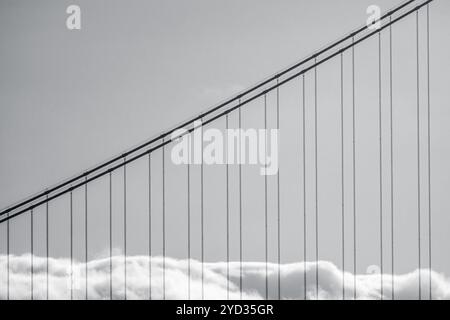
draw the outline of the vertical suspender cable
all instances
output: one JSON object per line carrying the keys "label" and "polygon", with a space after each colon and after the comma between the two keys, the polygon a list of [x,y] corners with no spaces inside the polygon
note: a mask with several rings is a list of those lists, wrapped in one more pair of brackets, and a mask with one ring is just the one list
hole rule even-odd
{"label": "vertical suspender cable", "polygon": [[71,190],[70,195],[70,295],[72,301],[73,299],[73,193]]}
{"label": "vertical suspender cable", "polygon": [[[11,221],[7,220],[7,300],[11,299],[10,298],[10,222]],[[9,213],[7,215],[9,218]]]}
{"label": "vertical suspender cable", "polygon": [[[268,300],[268,218],[267,195],[267,167],[265,167],[264,184],[264,203],[265,209],[264,213],[265,213],[264,219],[265,227],[265,299]],[[264,150],[267,157],[267,95],[264,95],[264,117],[265,139],[265,148]]]}
{"label": "vertical suspender cable", "polygon": [[[319,219],[318,196],[318,139],[317,135],[318,131],[317,110],[317,104],[318,106],[317,100],[318,96],[317,95],[317,67],[314,67],[314,94],[315,98],[314,113],[315,130],[314,135],[315,159],[315,227],[316,263],[316,299],[318,299],[319,289],[319,265],[318,267],[319,261]],[[315,63],[317,63],[317,58],[315,58]]]}
{"label": "vertical suspender cable", "polygon": [[31,283],[30,281],[31,287],[31,300],[35,299],[34,298],[34,260],[33,262],[34,248],[33,240],[34,234],[34,221],[33,208],[30,213],[30,249],[31,253],[30,257],[31,261]]}
{"label": "vertical suspender cable", "polygon": [[[87,183],[85,185],[85,298],[87,301],[88,297],[88,198]],[[87,181],[87,175],[85,179]]]}
{"label": "vertical suspender cable", "polygon": [[[203,126],[201,129],[202,152],[201,157],[201,263],[202,261],[201,270],[201,279],[202,291],[201,289],[202,296],[202,300],[204,300],[204,262],[205,264],[204,257],[204,167],[203,146]],[[202,121],[203,123],[203,119],[201,119]]]}
{"label": "vertical suspender cable", "polygon": [[307,230],[306,223],[307,225],[306,212],[306,130],[305,125],[306,127],[305,110],[306,101],[305,96],[306,96],[305,87],[305,76],[303,73],[302,80],[302,91],[303,95],[302,100],[302,147],[303,151],[302,153],[303,159],[302,163],[303,169],[303,261],[303,271],[304,279],[303,277],[304,293],[304,301],[307,297],[307,277],[306,275],[307,247],[306,243],[307,239]]}
{"label": "vertical suspender cable", "polygon": [[421,198],[420,200],[421,192],[421,178],[420,176],[421,172],[420,168],[421,164],[420,159],[420,112],[420,85],[419,54],[419,11],[416,11],[416,52],[417,64],[416,68],[417,74],[416,73],[417,79],[417,98],[416,96],[417,102],[417,168],[418,172],[417,179],[418,186],[417,190],[418,194],[417,193],[418,223],[418,258],[419,280],[419,301],[422,297],[421,292]]}
{"label": "vertical suspender cable", "polygon": [[151,153],[149,153],[148,161],[149,161],[149,179],[148,183],[149,185],[149,216],[149,299],[152,300],[152,190],[151,169]]}
{"label": "vertical suspender cable", "polygon": [[344,76],[343,71],[344,73],[343,53],[341,53],[340,58],[340,81],[341,89],[340,87],[341,109],[341,124],[340,122],[341,130],[341,191],[341,227],[342,263],[342,298],[344,301],[345,297],[345,236],[345,200],[344,187],[345,189],[344,180]]}
{"label": "vertical suspender cable", "polygon": [[165,228],[166,230],[165,223],[166,223],[165,218],[165,146],[163,146],[162,151],[162,228],[163,226],[162,232],[163,244],[162,242],[163,250],[163,300],[167,299],[166,298],[166,241]]}
{"label": "vertical suspender cable", "polygon": [[[391,281],[391,299],[394,300],[395,298],[395,293],[394,272],[395,268],[394,261],[394,169],[393,150],[394,152],[393,143],[393,73],[392,66],[393,68],[392,59],[392,26],[390,23],[389,30],[389,39],[390,43],[389,48],[389,69],[390,67],[389,76],[389,82],[390,90],[389,88],[390,100],[390,185],[391,225],[391,274],[392,272]],[[392,21],[392,17],[390,16],[389,20]]]}
{"label": "vertical suspender cable", "polygon": [[427,142],[428,182],[428,228],[429,226],[428,235],[428,241],[429,249],[428,247],[429,273],[429,299],[432,300],[432,283],[431,279],[432,261],[432,222],[431,199],[431,117],[430,110],[431,106],[430,101],[430,36],[429,13],[429,5],[427,4],[426,10],[427,27],[426,25],[427,31],[427,138]]}
{"label": "vertical suspender cable", "polygon": [[[229,200],[229,172],[228,147],[227,149],[226,172],[226,220],[227,218],[226,225],[226,245],[227,267],[227,298],[229,301],[230,297],[230,242],[230,223]],[[228,137],[229,121],[229,117],[227,113],[226,116],[226,124],[227,142],[227,146],[228,144]]]}
{"label": "vertical suspender cable", "polygon": [[[281,233],[280,235],[281,227],[281,223],[280,200],[280,169],[278,169],[277,176],[277,229],[278,227],[277,235],[278,239],[277,240],[278,248],[277,253],[278,251],[278,274],[278,298],[280,301],[281,297]],[[278,85],[276,90],[277,100],[277,107],[276,111],[277,111],[276,115],[277,119],[277,129],[279,132],[280,126],[280,120],[279,93],[279,89]],[[279,79],[277,77],[277,84],[279,83]]]}
{"label": "vertical suspender cable", "polygon": [[[240,298],[242,301],[243,285],[243,240],[242,235],[243,237],[242,228],[242,135],[241,108],[239,108],[239,113],[238,111],[239,119],[239,175],[239,240],[240,244],[239,245],[240,249],[239,253],[240,259],[239,257],[240,267],[239,265],[240,273],[239,281],[240,283]],[[239,99],[239,106],[241,103],[241,99]]]}
{"label": "vertical suspender cable", "polygon": [[383,168],[382,161],[383,157],[382,148],[382,64],[382,60],[381,53],[382,55],[381,38],[381,31],[378,34],[378,44],[379,50],[378,55],[379,61],[378,65],[379,69],[378,75],[379,105],[379,210],[380,210],[379,214],[380,222],[379,220],[380,236],[380,297],[383,301],[384,288],[383,279],[383,216]]}
{"label": "vertical suspender cable", "polygon": [[[357,274],[357,259],[356,236],[356,138],[355,115],[355,53],[354,46],[352,46],[352,149],[352,154],[353,160],[352,162],[353,166],[352,171],[353,169],[353,271],[354,277],[353,282],[353,296],[355,300],[357,296],[357,288],[356,284],[357,278],[356,272]],[[354,37],[352,37],[352,43],[354,43]]]}
{"label": "vertical suspender cable", "polygon": [[49,297],[49,210],[48,195],[47,193],[46,200],[47,200],[46,205],[46,298],[48,301]]}
{"label": "vertical suspender cable", "polygon": [[124,299],[127,300],[127,202],[126,175],[126,159],[124,156],[124,167],[123,180],[124,206],[123,211],[124,209],[124,226],[123,224],[124,232]]}
{"label": "vertical suspender cable", "polygon": [[113,173],[109,172],[109,291],[110,299],[111,301],[113,297],[112,292],[112,240],[112,174]]}
{"label": "vertical suspender cable", "polygon": [[190,194],[191,196],[190,187],[190,176],[191,154],[191,146],[192,148],[191,141],[191,135],[189,135],[189,142],[187,172],[187,220],[188,218],[187,225],[187,237],[188,242],[187,246],[188,252],[188,300],[192,299],[191,298],[191,225]]}

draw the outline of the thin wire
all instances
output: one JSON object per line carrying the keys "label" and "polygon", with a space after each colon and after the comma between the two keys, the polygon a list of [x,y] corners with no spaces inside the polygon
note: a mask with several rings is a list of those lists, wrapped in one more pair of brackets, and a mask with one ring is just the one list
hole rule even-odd
{"label": "thin wire", "polygon": [[[267,167],[265,167],[264,184],[264,201],[265,215],[264,219],[265,227],[265,295],[266,301],[268,298],[268,217],[267,194]],[[264,117],[265,139],[265,148],[264,150],[267,156],[267,95],[264,95]]]}
{"label": "thin wire", "polygon": [[[352,140],[352,144],[353,168],[353,250],[354,248],[353,256],[354,254],[353,261],[354,286],[353,295],[355,300],[357,296],[356,282],[357,280],[357,274],[356,276],[357,268],[357,259],[356,236],[356,137],[355,114],[355,55],[355,51],[353,46],[352,49]],[[354,42],[354,38],[352,38],[352,43]]]}
{"label": "thin wire", "polygon": [[[8,219],[7,222],[7,300],[10,300],[10,223]],[[7,215],[9,216],[9,212]]]}
{"label": "thin wire", "polygon": [[148,204],[149,216],[149,237],[148,241],[149,253],[149,300],[152,300],[152,236],[151,238],[152,232],[152,189],[151,168],[151,155],[149,152],[148,159],[148,180],[149,200]]}
{"label": "thin wire", "polygon": [[113,297],[113,293],[112,286],[113,286],[112,281],[112,174],[110,171],[109,176],[109,270],[109,279],[110,299],[111,301]]}
{"label": "thin wire", "polygon": [[419,301],[422,297],[421,290],[422,292],[421,283],[421,198],[420,200],[421,192],[421,178],[420,176],[421,172],[420,167],[421,163],[420,158],[420,112],[420,85],[419,54],[419,13],[420,12],[416,11],[416,52],[417,64],[416,68],[417,74],[417,167],[418,173],[417,177],[418,189],[418,197],[417,201],[418,211],[418,258],[419,280]]}
{"label": "thin wire", "polygon": [[190,205],[190,175],[191,153],[191,137],[189,134],[189,145],[188,154],[187,175],[187,205],[188,221],[187,225],[188,231],[187,239],[188,237],[188,243],[187,247],[188,251],[188,300],[192,299],[191,298],[191,214]]}
{"label": "thin wire", "polygon": [[345,238],[345,200],[344,171],[344,69],[343,54],[342,52],[340,58],[341,66],[340,64],[341,70],[341,93],[341,124],[340,122],[341,128],[341,221],[342,251],[342,299],[345,300]]}
{"label": "thin wire", "polygon": [[[46,202],[46,298],[48,301],[49,297],[49,204],[50,203]],[[48,200],[48,193],[46,197]]]}
{"label": "thin wire", "polygon": [[[230,237],[230,222],[229,199],[229,169],[228,152],[228,148],[227,150],[226,173],[226,215],[227,213],[226,220],[227,218],[226,225],[227,241],[226,245],[227,263],[227,298],[229,301],[230,297],[230,245],[229,241]],[[228,133],[229,125],[229,117],[227,113],[226,118],[226,132]],[[227,140],[228,138],[228,134],[227,135]],[[228,145],[228,140],[227,143]]]}
{"label": "thin wire", "polygon": [[201,276],[202,282],[201,280],[202,288],[202,300],[204,300],[204,262],[205,264],[204,257],[204,169],[203,148],[203,127],[201,130],[202,151],[201,164],[201,259],[202,263]]}
{"label": "thin wire", "polygon": [[379,203],[380,225],[380,270],[380,297],[383,301],[384,288],[383,277],[383,166],[382,161],[383,157],[382,148],[382,60],[381,56],[382,52],[381,41],[381,31],[378,38],[379,50],[378,56],[379,55],[379,90],[379,197],[380,205]]}
{"label": "thin wire", "polygon": [[315,97],[314,114],[315,130],[314,135],[315,157],[315,221],[315,238],[316,249],[315,247],[316,253],[316,299],[318,299],[319,289],[319,269],[318,265],[319,261],[319,218],[318,195],[318,139],[317,134],[318,130],[317,111],[318,102],[317,104],[317,66],[314,69],[314,93]]}
{"label": "thin wire", "polygon": [[[240,254],[239,252],[240,258],[240,276],[239,280],[240,286],[240,298],[242,301],[243,287],[243,254],[242,221],[242,132],[241,113],[241,109],[240,107],[238,112],[239,118],[238,117],[239,123],[239,228]],[[239,98],[239,105],[241,101]]]}
{"label": "thin wire", "polygon": [[[85,297],[87,301],[88,299],[88,199],[87,184],[85,184]],[[84,178],[87,179],[87,176]]]}
{"label": "thin wire", "polygon": [[[390,180],[391,216],[391,268],[392,272],[391,281],[391,299],[394,300],[395,298],[394,267],[395,269],[394,260],[394,166],[393,151],[394,153],[393,144],[393,79],[392,58],[393,60],[392,51],[392,25],[390,25],[389,30],[390,45],[389,56],[390,64],[389,62],[390,74],[389,78],[390,92],[390,154]],[[390,21],[393,19],[390,17]]]}
{"label": "thin wire", "polygon": [[163,147],[162,152],[162,199],[162,220],[163,228],[162,232],[163,242],[163,292],[163,300],[167,299],[166,298],[166,241],[165,228],[166,230],[165,223],[165,147]]}
{"label": "thin wire", "polygon": [[430,95],[430,35],[429,12],[429,5],[427,5],[427,44],[427,123],[427,137],[428,141],[427,143],[428,151],[427,149],[428,163],[428,203],[429,219],[428,224],[429,228],[428,233],[429,239],[429,258],[429,299],[432,300],[432,283],[431,279],[432,261],[432,222],[431,199],[431,117],[430,110],[431,106]]}
{"label": "thin wire", "polygon": [[307,294],[307,279],[306,275],[307,247],[306,243],[307,239],[307,234],[306,203],[306,129],[305,108],[306,102],[305,95],[306,97],[305,88],[305,74],[302,77],[302,90],[303,94],[302,101],[302,134],[303,164],[302,162],[303,168],[303,254],[304,258],[303,265],[304,269],[303,272],[304,276],[303,280],[304,284],[304,300],[306,300]]}
{"label": "thin wire", "polygon": [[[280,198],[280,169],[278,169],[277,176],[277,224],[278,232],[277,230],[278,258],[278,300],[282,299],[281,298],[281,231],[281,221]],[[277,101],[277,107],[276,111],[277,123],[277,132],[280,128],[280,113],[279,92],[279,88],[278,86],[276,91]],[[279,80],[277,78],[277,85]]]}
{"label": "thin wire", "polygon": [[73,300],[73,193],[71,190],[70,195],[70,263],[71,267],[70,271],[71,279],[71,288],[70,290],[71,300]]}
{"label": "thin wire", "polygon": [[[126,165],[124,165],[123,183],[124,203],[124,226],[123,224],[124,232],[124,300],[127,300],[127,199],[126,178]],[[124,156],[124,161],[126,161],[126,159]]]}
{"label": "thin wire", "polygon": [[31,300],[34,300],[34,263],[33,259],[34,251],[34,246],[33,242],[34,234],[34,225],[33,221],[34,219],[33,210],[31,210],[30,213],[30,232],[31,230],[30,239],[30,248],[31,254],[30,258],[31,260],[31,283],[30,281],[31,287]]}

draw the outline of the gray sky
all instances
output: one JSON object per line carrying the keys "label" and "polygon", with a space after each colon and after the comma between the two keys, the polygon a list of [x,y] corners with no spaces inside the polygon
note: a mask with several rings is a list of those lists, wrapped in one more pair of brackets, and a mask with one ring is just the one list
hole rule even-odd
{"label": "gray sky", "polygon": [[[305,56],[359,26],[366,20],[366,9],[373,1],[360,0],[278,1],[243,0],[139,1],[76,1],[82,11],[82,31],[68,31],[65,26],[66,7],[74,1],[4,1],[0,3],[0,191],[1,208],[96,164],[211,106]],[[394,54],[395,72],[397,135],[397,166],[396,223],[398,227],[397,260],[399,273],[417,268],[416,228],[415,95],[414,18],[410,17],[394,29],[396,37]],[[378,209],[377,78],[373,74],[377,69],[377,41],[372,40],[356,49],[358,126],[361,137],[358,153],[358,197],[360,248],[359,272],[365,272],[367,266],[378,263]],[[433,142],[434,269],[449,273],[450,259],[445,255],[450,205],[446,192],[450,188],[448,130],[450,93],[444,76],[450,72],[446,58],[450,55],[448,18],[450,6],[446,0],[436,0],[431,7]],[[337,59],[319,68],[319,116],[323,130],[319,132],[319,153],[321,209],[321,258],[340,264],[339,113],[339,67]],[[300,82],[295,81],[281,89],[281,140],[280,156],[283,223],[282,261],[293,261],[302,258],[300,176],[299,121]],[[224,206],[223,167],[206,168],[206,207],[209,236],[205,256],[210,260],[224,260]],[[250,169],[244,171],[244,196],[246,260],[260,260],[264,257],[261,245],[263,228],[261,195],[263,191],[263,179]],[[168,164],[168,211],[169,256],[185,257],[185,168]],[[130,230],[135,230],[129,239],[130,253],[146,253],[145,197],[147,190],[145,171],[147,163],[144,158],[129,169],[129,200]],[[103,194],[104,198],[91,196],[92,227],[91,256],[99,255],[106,247],[107,231],[102,219],[107,218],[107,179],[88,187],[93,194]],[[52,215],[54,254],[67,256],[67,229],[67,198],[52,204],[52,210],[64,213]],[[114,240],[117,247],[121,246],[121,170],[114,174],[114,193]],[[346,127],[346,175],[347,231],[351,229],[351,162],[350,127]],[[83,258],[82,228],[83,192],[75,192],[77,221],[77,255]],[[251,104],[243,116],[245,127],[262,126],[261,100]],[[309,157],[312,153],[312,77],[307,74],[307,85]],[[199,219],[198,168],[193,168],[192,212],[194,221]],[[388,175],[385,175],[385,246],[390,247]],[[160,203],[155,199],[154,245],[156,253],[160,252]],[[308,226],[313,227],[313,176],[308,166]],[[275,181],[269,177],[269,203],[271,224],[275,222]],[[157,151],[153,165],[155,169],[154,197],[159,200],[160,155]],[[375,3],[384,11],[399,4],[399,0],[379,0]],[[232,191],[232,228],[236,232],[236,187]],[[270,231],[270,257],[275,260],[275,223]],[[198,255],[198,225],[193,223],[193,255]],[[346,265],[351,266],[352,234],[348,231]],[[313,260],[313,228],[308,233],[308,259]],[[350,119],[349,85],[346,81],[346,122]],[[387,92],[387,64],[383,65],[383,90]],[[273,121],[274,96],[269,94],[269,115]],[[14,230],[27,227],[26,217],[21,217]],[[233,234],[232,258],[237,259],[237,244]],[[383,35],[383,59],[387,58],[387,37]],[[26,251],[26,243],[16,240],[17,251]],[[388,116],[385,112],[383,133],[387,133]],[[387,166],[389,145],[385,144],[385,162]],[[231,182],[236,183],[236,171],[233,167]],[[346,53],[345,62],[348,68],[351,57]],[[42,239],[36,239],[37,247],[42,249]],[[350,79],[349,69],[345,69],[346,80]],[[425,223],[427,212],[424,205],[423,218]],[[388,99],[383,96],[385,111]],[[42,218],[36,224],[42,228]],[[216,125],[223,129],[223,121]]]}

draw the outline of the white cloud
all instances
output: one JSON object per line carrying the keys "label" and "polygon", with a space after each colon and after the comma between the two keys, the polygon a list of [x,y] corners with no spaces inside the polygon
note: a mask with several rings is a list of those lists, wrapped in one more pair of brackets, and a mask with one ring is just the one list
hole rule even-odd
{"label": "white cloud", "polygon": [[[228,285],[231,299],[240,299],[239,285],[240,273],[239,262],[230,262],[230,283],[227,282],[227,263],[204,263],[204,291],[206,299],[226,299]],[[316,262],[297,263],[280,265],[281,275],[281,294],[283,299],[303,299],[304,289],[303,285],[305,272],[307,280],[307,298],[315,298],[316,280]],[[149,299],[149,259],[145,256],[127,257],[127,299]],[[29,299],[31,291],[31,277],[30,254],[21,256],[10,256],[10,299]],[[166,280],[166,299],[186,299],[188,295],[188,261],[166,258],[165,276]],[[70,299],[70,260],[49,258],[49,299]],[[109,299],[110,290],[109,259],[98,259],[88,263],[88,291],[90,299]],[[319,271],[319,299],[342,299],[342,272],[331,262],[320,261],[318,265]],[[258,262],[243,262],[243,299],[262,299],[265,295],[265,264]],[[394,276],[396,299],[417,299],[418,281],[418,271]],[[380,275],[357,275],[357,299],[380,299]],[[34,257],[34,275],[33,290],[35,299],[42,299],[46,297],[46,258]],[[112,258],[113,298],[122,299],[124,294],[124,257],[119,255]],[[163,286],[163,259],[159,257],[152,257],[152,298],[157,299],[162,298]],[[450,299],[450,280],[443,275],[432,271],[431,276],[434,299]],[[74,299],[85,299],[85,264],[81,262],[74,262]],[[201,299],[202,282],[201,277],[202,266],[200,262],[191,259],[191,299]],[[278,264],[268,264],[268,277],[270,298],[277,298]],[[0,299],[6,299],[7,275],[7,256],[0,256]],[[345,272],[345,291],[349,298],[353,296],[353,275]],[[384,275],[384,295],[390,299],[392,275]],[[427,296],[429,275],[428,270],[422,270],[423,294]]]}

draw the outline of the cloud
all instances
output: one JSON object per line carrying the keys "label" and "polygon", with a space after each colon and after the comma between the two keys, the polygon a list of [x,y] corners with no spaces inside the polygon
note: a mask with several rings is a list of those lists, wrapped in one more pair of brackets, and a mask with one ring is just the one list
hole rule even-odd
{"label": "cloud", "polygon": [[[153,300],[163,298],[163,279],[165,275],[165,299],[187,299],[190,285],[190,299],[202,299],[202,263],[191,259],[190,270],[188,261],[169,258],[165,258],[165,269],[162,257],[153,257],[151,265],[151,288]],[[316,298],[316,262],[299,263],[280,265],[269,263],[267,267],[269,288],[269,298],[277,298],[278,269],[280,270],[281,288],[281,299],[304,299],[304,278],[306,274],[306,288],[307,298]],[[88,271],[88,293],[90,299],[110,299],[110,280],[112,281],[113,298],[122,300],[124,296],[124,256],[118,255],[112,258],[112,275],[110,279],[110,262],[109,258],[90,261],[87,265]],[[227,264],[223,262],[203,264],[204,275],[203,279],[204,299],[226,299],[228,291],[231,299],[240,299],[240,262],[231,262],[229,266],[230,281],[227,281]],[[319,272],[319,299],[341,299],[343,274],[346,297],[353,297],[354,283],[352,274],[347,272],[343,273],[331,262],[319,261],[317,265]],[[145,256],[127,256],[127,299],[149,299],[149,258]],[[31,299],[31,255],[21,256],[10,256],[10,299]],[[70,299],[71,276],[70,260],[62,258],[49,258],[49,299]],[[261,299],[265,298],[266,264],[259,262],[243,262],[242,267],[243,299]],[[393,276],[396,299],[417,299],[419,271],[409,273]],[[358,299],[380,299],[380,275],[375,274],[357,275],[356,287]],[[47,286],[47,269],[46,258],[33,256],[33,290],[35,299],[45,299]],[[73,262],[73,299],[85,299],[85,264],[81,262]],[[432,270],[431,277],[434,299],[450,299],[450,279]],[[0,299],[7,299],[7,256],[0,256]],[[392,276],[384,274],[384,298],[390,298]],[[423,294],[428,294],[429,270],[422,270]]]}

